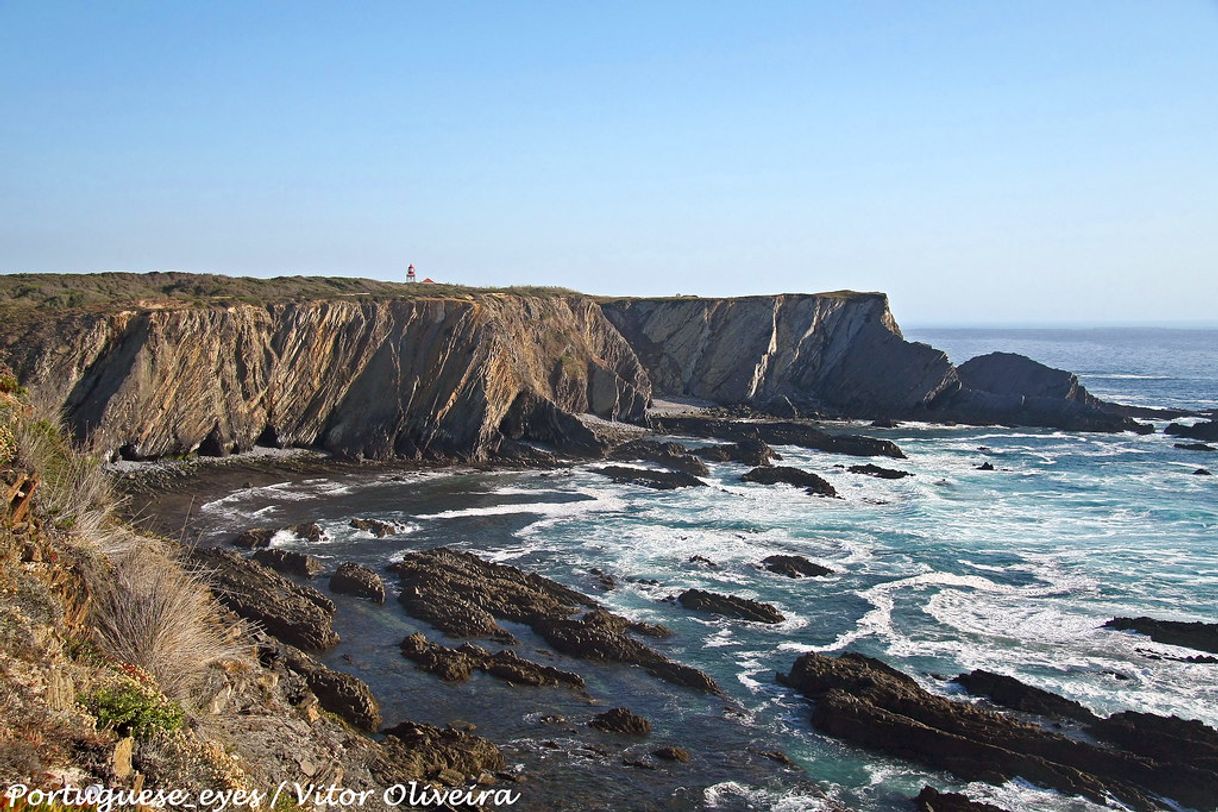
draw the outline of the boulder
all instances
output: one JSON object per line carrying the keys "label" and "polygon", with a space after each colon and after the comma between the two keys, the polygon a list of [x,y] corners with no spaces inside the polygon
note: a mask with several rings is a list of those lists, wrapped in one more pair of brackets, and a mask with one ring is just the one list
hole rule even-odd
{"label": "boulder", "polygon": [[256,551],[252,556],[254,560],[279,571],[306,578],[312,578],[321,573],[324,568],[320,560],[313,556],[291,551],[279,549],[263,548]]}
{"label": "boulder", "polygon": [[783,622],[786,618],[772,605],[741,597],[709,592],[698,589],[688,589],[678,597],[678,602],[686,608],[760,623],[774,624]]}
{"label": "boulder", "polygon": [[344,562],[339,564],[334,574],[330,576],[329,584],[331,591],[368,599],[374,602],[383,604],[386,599],[386,589],[381,576],[366,566],[352,562]]}
{"label": "boulder", "polygon": [[690,755],[688,751],[683,748],[675,746],[664,746],[652,751],[652,755],[663,760],[684,763],[688,763],[690,759]]}
{"label": "boulder", "polygon": [[1125,617],[1117,617],[1105,623],[1103,627],[1120,631],[1132,631],[1149,636],[1153,641],[1218,654],[1218,624],[1214,623],[1168,621],[1144,617],[1129,618]]}
{"label": "boulder", "polygon": [[812,562],[806,558],[796,555],[775,554],[762,559],[762,566],[769,571],[792,578],[832,576],[833,570]]}
{"label": "boulder", "polygon": [[994,471],[995,468],[992,463],[987,461],[977,466],[975,470],[984,471]]}
{"label": "boulder", "polygon": [[1212,476],[1212,473],[1207,469],[1203,468],[1199,468],[1193,472],[1194,475],[1201,476]]}
{"label": "boulder", "polygon": [[313,542],[320,542],[324,536],[324,532],[320,525],[315,522],[306,522],[295,525],[288,529],[296,538]]}
{"label": "boulder", "polygon": [[803,488],[811,495],[830,497],[837,497],[837,492],[827,480],[814,473],[787,466],[769,466],[754,468],[742,475],[742,480],[747,482],[771,485],[781,483]]}
{"label": "boulder", "polygon": [[705,482],[690,473],[674,471],[661,471],[622,466],[606,466],[592,470],[620,484],[633,484],[660,490],[671,490],[676,488],[706,486]]}
{"label": "boulder", "polygon": [[597,715],[589,722],[589,726],[606,732],[637,736],[646,736],[651,732],[652,726],[648,720],[622,707],[617,707]]}
{"label": "boulder", "polygon": [[340,638],[331,625],[336,606],[318,590],[294,582],[258,562],[244,558],[228,549],[197,549],[191,552],[191,561],[202,570],[209,581],[216,599],[238,615],[263,626],[268,632],[284,642],[308,650],[325,650],[337,644]]}
{"label": "boulder", "polygon": [[233,538],[230,543],[234,546],[250,549],[265,548],[270,546],[271,540],[277,531],[275,529],[261,528],[251,528],[243,531]]}

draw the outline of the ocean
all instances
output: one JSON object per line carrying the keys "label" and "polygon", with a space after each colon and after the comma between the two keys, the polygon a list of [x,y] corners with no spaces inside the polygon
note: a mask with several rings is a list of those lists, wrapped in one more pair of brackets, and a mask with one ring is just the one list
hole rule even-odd
{"label": "ocean", "polygon": [[[886,430],[855,424],[835,428],[893,439],[910,458],[883,462],[915,476],[891,481],[850,474],[840,467],[857,459],[777,446],[787,464],[818,472],[844,497],[822,500],[787,487],[744,484],[740,464],[712,464],[711,487],[662,492],[611,483],[586,465],[560,472],[350,472],[242,490],[202,505],[194,528],[204,543],[220,543],[241,529],[317,520],[327,533],[320,544],[283,538],[276,545],[313,553],[331,564],[352,559],[380,569],[413,550],[445,545],[531,570],[593,595],[614,611],[670,627],[675,634],[656,648],[715,677],[727,697],[710,697],[670,686],[637,669],[574,660],[554,653],[525,627],[508,626],[521,639],[520,654],[584,674],[589,696],[558,688],[515,688],[481,674],[465,683],[444,683],[399,656],[398,643],[413,631],[458,646],[404,612],[394,599],[380,607],[339,595],[336,627],[344,641],[324,659],[367,680],[383,703],[387,725],[407,718],[436,723],[471,721],[529,775],[518,809],[829,809],[835,801],[862,811],[902,809],[926,782],[1018,809],[1083,810],[1097,806],[1015,782],[1000,787],[969,783],[843,744],[812,729],[807,701],[774,681],[803,652],[857,651],[883,659],[938,693],[955,694],[949,677],[978,667],[1009,674],[1105,714],[1126,709],[1178,715],[1218,726],[1218,666],[1162,659],[1196,653],[1101,627],[1116,615],[1218,622],[1218,477],[1194,476],[1197,467],[1218,468],[1218,454],[1180,450],[1162,433],[1142,436],[909,424]],[[1218,331],[925,329],[907,331],[907,337],[943,348],[955,362],[993,350],[1019,352],[1074,371],[1097,396],[1142,406],[1218,408]],[[691,586],[746,596],[777,605],[787,622],[771,627],[697,614],[665,600]],[[630,745],[582,726],[591,713],[622,704],[651,719],[655,730],[647,743]],[[758,569],[758,561],[774,553],[797,553],[835,570],[828,578],[790,579]],[[622,765],[622,750],[642,754],[668,742],[691,750],[691,762],[645,770]],[[347,525],[356,515],[399,522],[401,533],[381,540]],[[798,767],[785,770],[762,753],[784,751]],[[615,576],[617,588],[601,590],[593,568]],[[541,723],[557,713],[567,724]]]}

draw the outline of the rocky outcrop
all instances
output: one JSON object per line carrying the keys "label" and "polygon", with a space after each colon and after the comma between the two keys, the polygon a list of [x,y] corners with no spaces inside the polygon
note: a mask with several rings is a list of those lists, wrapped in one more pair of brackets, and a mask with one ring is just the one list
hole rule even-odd
{"label": "rocky outcrop", "polygon": [[323,708],[337,715],[358,728],[370,732],[375,732],[381,724],[381,715],[378,703],[367,685],[354,676],[331,669],[294,647],[286,646],[284,652],[285,665],[304,678],[309,688],[317,697]]}
{"label": "rocky outcrop", "polygon": [[646,736],[651,732],[652,726],[647,719],[622,707],[617,707],[597,715],[587,724],[592,727],[607,732],[616,733],[625,735]]}
{"label": "rocky outcrop", "polygon": [[655,463],[671,470],[700,477],[709,475],[709,471],[703,461],[690,453],[689,449],[675,442],[660,442],[652,440],[634,440],[615,447],[608,454],[608,459],[620,461],[645,461]]}
{"label": "rocky outcrop", "polygon": [[925,406],[958,387],[955,371],[945,354],[928,346],[904,341],[883,294],[841,292],[810,295],[755,296],[732,299],[619,299],[602,303],[603,311],[633,347],[647,369],[657,396],[698,398],[720,404],[791,405],[801,413],[864,417],[901,415]]}
{"label": "rocky outcrop", "polygon": [[786,484],[801,488],[811,495],[830,497],[836,497],[837,493],[833,486],[825,479],[814,473],[787,466],[766,466],[752,469],[742,475],[741,479],[746,482],[771,485],[776,484]]}
{"label": "rocky outcrop", "polygon": [[446,681],[465,681],[476,669],[515,685],[538,686],[559,686],[580,689],[584,688],[584,679],[577,674],[533,662],[520,657],[508,648],[494,653],[467,642],[455,650],[428,640],[419,632],[405,638],[400,646],[403,656],[415,662],[420,669],[437,675]]}
{"label": "rocky outcrop", "polygon": [[972,695],[986,697],[996,704],[1015,710],[1037,715],[1088,723],[1097,721],[1097,717],[1089,710],[1080,704],[1047,691],[1030,686],[1012,677],[983,670],[975,670],[967,674],[961,674],[953,680]]}
{"label": "rocky outcrop", "polygon": [[[712,692],[719,690],[711,678],[696,669],[671,661],[631,636],[662,637],[668,634],[667,628],[636,622],[600,609],[592,599],[548,579],[510,566],[487,562],[473,555],[440,547],[407,556],[394,567],[402,581],[401,601],[407,612],[453,637],[483,637],[506,643],[516,643],[514,636],[497,624],[499,619],[528,625],[558,651],[584,659],[638,665],[657,677],[673,683]],[[589,609],[582,616],[574,617],[582,609]]]}
{"label": "rocky outcrop", "polygon": [[671,490],[683,487],[697,487],[706,486],[705,482],[692,474],[678,471],[662,471],[624,466],[604,466],[593,470],[619,484],[632,484],[659,490]]}
{"label": "rocky outcrop", "polygon": [[793,555],[776,554],[768,556],[762,560],[762,566],[771,572],[792,578],[813,577],[821,577],[834,574],[832,570],[809,560],[803,556]]}
{"label": "rocky outcrop", "polygon": [[258,562],[281,572],[306,578],[312,578],[321,573],[324,568],[322,562],[314,556],[280,549],[259,549],[251,557]]}
{"label": "rocky outcrop", "polygon": [[1218,419],[1189,425],[1177,423],[1169,424],[1164,430],[1165,434],[1189,438],[1194,440],[1211,442],[1218,441]]}
{"label": "rocky outcrop", "polygon": [[497,747],[488,740],[451,727],[443,728],[407,721],[384,730],[390,748],[387,757],[396,772],[419,776],[447,786],[458,786],[478,781],[484,774],[503,771],[507,763]]}
{"label": "rocky outcrop", "polygon": [[[930,693],[911,678],[877,660],[851,652],[834,658],[812,652],[799,657],[788,675],[779,675],[779,681],[800,691],[815,701],[811,723],[823,732],[859,745],[949,771],[964,779],[1001,783],[1017,777],[1068,794],[1079,794],[1104,805],[1110,796],[1137,810],[1159,809],[1158,795],[1201,809],[1213,809],[1218,801],[1212,793],[1218,775],[1205,750],[1191,750],[1193,740],[1205,747],[1218,733],[1202,726],[1186,727],[1188,739],[1157,748],[1122,743],[1123,750],[1066,736],[1007,714]],[[1008,691],[1006,687],[999,685],[998,695],[1044,706],[1044,696]],[[1155,717],[1168,729],[1197,724]],[[1113,741],[1112,734],[1102,733],[1097,737]]]}
{"label": "rocky outcrop", "polygon": [[883,479],[899,479],[914,475],[909,472],[901,470],[887,468],[869,463],[865,465],[857,465],[851,466],[847,469],[850,473],[870,476]]}
{"label": "rocky outcrop", "polygon": [[830,434],[807,422],[787,421],[738,421],[714,418],[681,416],[652,418],[656,430],[671,434],[745,442],[759,440],[769,444],[797,446],[814,450],[856,456],[882,456],[894,458],[906,457],[898,446],[890,441],[857,435]]}
{"label": "rocky outcrop", "polygon": [[259,624],[283,642],[308,650],[325,650],[337,644],[340,636],[331,628],[335,605],[316,589],[298,584],[256,562],[225,549],[196,549],[191,554],[191,559],[207,577],[217,600],[241,617]]}
{"label": "rocky outcrop", "polygon": [[772,464],[775,459],[782,459],[766,443],[754,438],[741,440],[733,443],[717,444],[696,449],[694,453],[703,459],[714,462],[736,462],[755,467],[763,466]]}
{"label": "rocky outcrop", "polygon": [[783,622],[786,618],[772,605],[741,597],[710,592],[698,589],[689,589],[679,595],[677,599],[680,604],[688,609],[761,623],[774,624]]}
{"label": "rocky outcrop", "polygon": [[1218,624],[1213,623],[1168,621],[1145,617],[1128,618],[1117,617],[1105,623],[1103,627],[1121,631],[1132,631],[1149,636],[1154,641],[1218,654]]}
{"label": "rocky outcrop", "polygon": [[354,529],[361,530],[370,533],[378,538],[384,538],[396,532],[397,528],[394,524],[376,519],[362,518],[356,517],[349,522],[349,526]]}
{"label": "rocky outcrop", "polygon": [[15,332],[0,330],[0,351],[10,357],[22,380],[62,405],[77,435],[105,453],[140,458],[186,453],[200,448],[245,450],[257,443],[279,446],[314,446],[346,456],[384,459],[393,456],[482,458],[493,453],[505,434],[500,429],[511,411],[515,429],[561,446],[577,428],[553,417],[587,412],[617,420],[641,420],[651,386],[633,350],[589,297],[487,294],[444,298],[342,299],[265,304],[192,305],[182,302],[103,313],[47,312],[47,318]]}
{"label": "rocky outcrop", "polygon": [[330,590],[336,593],[347,594],[371,600],[376,603],[384,603],[386,599],[386,589],[382,577],[366,566],[352,562],[344,562],[339,564],[334,574],[330,576],[329,584]]}
{"label": "rocky outcrop", "polygon": [[988,803],[975,801],[960,793],[941,792],[928,785],[923,787],[918,796],[914,800],[915,809],[919,812],[1006,812],[1006,810]]}
{"label": "rocky outcrop", "polygon": [[958,367],[961,390],[933,405],[926,412],[932,419],[1054,428],[1075,431],[1152,433],[1154,427],[1134,420],[1117,407],[1095,398],[1080,384],[1076,375],[1067,371],[1055,369],[1018,354],[996,352],[971,359]]}

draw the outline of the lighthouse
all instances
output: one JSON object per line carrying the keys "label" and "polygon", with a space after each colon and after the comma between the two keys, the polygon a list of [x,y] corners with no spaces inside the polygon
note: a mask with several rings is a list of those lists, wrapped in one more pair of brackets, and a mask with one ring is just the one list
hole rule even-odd
{"label": "lighthouse", "polygon": [[413,283],[417,281],[415,266],[412,264],[410,264],[407,269],[406,280],[407,283]]}

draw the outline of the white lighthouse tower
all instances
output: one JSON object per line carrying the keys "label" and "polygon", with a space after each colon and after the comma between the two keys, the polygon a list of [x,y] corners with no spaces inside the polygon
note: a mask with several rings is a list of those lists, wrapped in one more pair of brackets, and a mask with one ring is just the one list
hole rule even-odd
{"label": "white lighthouse tower", "polygon": [[413,264],[410,264],[407,269],[406,280],[407,283],[415,283],[417,279],[415,267]]}

